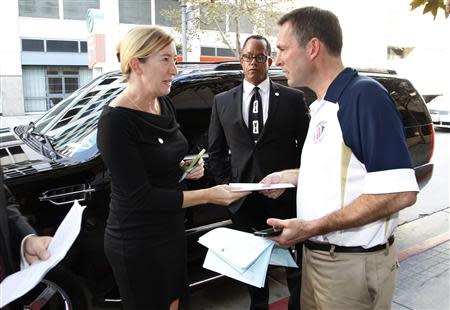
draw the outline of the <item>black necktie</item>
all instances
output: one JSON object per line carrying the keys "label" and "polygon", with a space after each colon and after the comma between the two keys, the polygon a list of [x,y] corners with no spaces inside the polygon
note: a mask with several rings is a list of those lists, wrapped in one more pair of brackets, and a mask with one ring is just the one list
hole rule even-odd
{"label": "black necktie", "polygon": [[263,128],[263,118],[262,101],[261,97],[259,93],[259,87],[254,87],[254,93],[250,100],[249,108],[249,112],[248,127],[251,134],[253,138],[255,143],[256,143]]}

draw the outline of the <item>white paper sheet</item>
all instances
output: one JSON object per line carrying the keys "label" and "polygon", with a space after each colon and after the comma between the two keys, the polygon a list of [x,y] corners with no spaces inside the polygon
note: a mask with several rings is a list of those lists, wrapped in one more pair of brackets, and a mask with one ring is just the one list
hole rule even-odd
{"label": "white paper sheet", "polygon": [[50,258],[46,261],[39,261],[26,268],[7,277],[0,284],[0,309],[16,299],[22,296],[32,289],[42,280],[46,273],[60,262],[64,257],[70,248],[80,232],[82,215],[85,208],[75,202],[58,228],[49,246],[48,250],[50,254]]}
{"label": "white paper sheet", "polygon": [[273,246],[273,244],[265,249],[251,265],[246,269],[242,273],[238,271],[225,261],[221,259],[221,257],[217,255],[212,251],[208,250],[203,267],[210,270],[214,271],[240,281],[260,288],[264,286],[266,276],[269,262],[270,258],[270,254]]}
{"label": "white paper sheet", "polygon": [[288,183],[280,183],[276,184],[266,185],[262,183],[230,183],[228,184],[234,188],[230,190],[234,192],[251,191],[259,191],[272,189],[276,189],[291,188],[296,187],[292,184]]}
{"label": "white paper sheet", "polygon": [[263,287],[269,263],[275,265],[290,267],[298,267],[287,249],[276,247],[274,241],[248,233],[226,228],[218,228],[211,231],[199,238],[199,243],[205,246],[209,249],[202,267],[225,275],[245,283],[258,287]]}
{"label": "white paper sheet", "polygon": [[211,231],[199,238],[199,243],[205,246],[218,255],[226,262],[241,273],[245,271],[265,249],[274,245],[274,241],[268,239],[257,237],[252,234],[227,228],[218,228]]}
{"label": "white paper sheet", "polygon": [[297,265],[290,253],[288,249],[279,247],[280,246],[274,246],[271,255],[269,264],[272,265],[288,267],[297,268],[299,267]]}

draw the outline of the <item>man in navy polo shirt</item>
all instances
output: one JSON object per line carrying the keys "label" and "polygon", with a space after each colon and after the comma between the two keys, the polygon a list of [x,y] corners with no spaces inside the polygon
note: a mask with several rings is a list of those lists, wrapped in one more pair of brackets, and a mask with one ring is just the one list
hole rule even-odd
{"label": "man in navy polo shirt", "polygon": [[[418,188],[407,147],[400,116],[393,101],[384,87],[374,80],[360,75],[353,69],[344,67],[341,60],[342,34],[338,19],[332,12],[312,7],[304,7],[287,13],[279,21],[277,65],[282,67],[290,86],[307,86],[316,93],[317,99],[311,106],[311,119],[302,154],[300,168],[273,173],[264,178],[263,183],[289,182],[298,185],[297,196],[297,219],[268,219],[267,223],[272,226],[283,227],[283,233],[273,239],[283,246],[289,246],[305,240],[302,277],[301,309],[390,309],[395,286],[397,262],[393,233],[397,225],[399,211],[415,203]],[[263,193],[272,198],[277,198],[283,190],[271,190]]]}

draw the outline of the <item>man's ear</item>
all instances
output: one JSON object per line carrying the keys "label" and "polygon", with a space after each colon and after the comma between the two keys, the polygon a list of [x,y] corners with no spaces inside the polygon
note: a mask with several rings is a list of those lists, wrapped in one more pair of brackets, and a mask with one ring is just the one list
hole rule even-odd
{"label": "man's ear", "polygon": [[140,63],[142,63],[136,58],[131,58],[131,60],[129,62],[130,69],[136,74],[138,75],[142,73],[142,71],[140,67]]}
{"label": "man's ear", "polygon": [[271,59],[269,55],[268,62],[268,67],[270,67],[271,66],[273,61],[272,58]]}
{"label": "man's ear", "polygon": [[322,46],[320,41],[318,38],[314,37],[315,38],[312,38],[308,44],[309,47],[308,50],[311,60],[312,59],[316,58],[319,53]]}

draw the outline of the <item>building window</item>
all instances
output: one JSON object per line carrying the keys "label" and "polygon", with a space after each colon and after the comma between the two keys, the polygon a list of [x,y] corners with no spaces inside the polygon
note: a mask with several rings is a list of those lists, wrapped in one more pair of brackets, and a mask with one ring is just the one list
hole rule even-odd
{"label": "building window", "polygon": [[80,53],[87,53],[87,42],[85,41],[80,41]]}
{"label": "building window", "polygon": [[58,52],[81,53],[87,53],[87,41],[72,41],[56,40],[34,39],[22,39],[22,51],[27,52]]}
{"label": "building window", "polygon": [[180,4],[178,0],[155,0],[155,9],[156,13],[157,13],[155,17],[156,21],[154,22],[158,25],[167,26],[173,26],[172,23],[163,16],[162,17],[161,11],[165,10],[166,11],[177,10],[177,8],[180,12],[179,16],[181,16],[181,11],[179,7]]}
{"label": "building window", "polygon": [[86,18],[87,11],[89,8],[98,9],[100,8],[99,4],[99,0],[76,0],[78,1],[70,0],[64,0],[63,3],[63,7],[64,19],[77,20],[85,20]]}
{"label": "building window", "polygon": [[22,44],[22,51],[30,51],[43,52],[45,51],[44,40],[27,39],[23,39],[21,40]]}
{"label": "building window", "polygon": [[47,102],[48,104],[47,109],[49,109],[76,90],[79,86],[79,75],[77,67],[48,67],[47,71],[48,89],[48,98]]}
{"label": "building window", "polygon": [[22,72],[24,103],[25,112],[42,112],[47,110],[47,89],[46,74],[45,67],[37,66],[24,66]]}
{"label": "building window", "polygon": [[19,16],[28,17],[52,18],[57,19],[59,18],[59,13],[58,0],[19,0]]}
{"label": "building window", "polygon": [[212,47],[201,47],[201,55],[204,56],[216,56],[216,48]]}
{"label": "building window", "polygon": [[236,55],[234,53],[234,51],[228,48],[212,47],[201,47],[201,56],[223,57],[236,57]]}
{"label": "building window", "polygon": [[23,66],[23,83],[25,106],[25,112],[44,112],[51,108],[65,98],[92,79],[92,71],[87,68],[83,67],[33,66]]}
{"label": "building window", "polygon": [[151,0],[119,0],[119,19],[120,23],[136,24],[140,24],[151,25]]}
{"label": "building window", "polygon": [[217,56],[224,57],[235,57],[235,55],[233,51],[231,49],[227,48],[217,48]]}
{"label": "building window", "polygon": [[46,42],[47,48],[47,52],[73,52],[77,53],[79,52],[78,41],[69,41],[51,40],[47,40]]}

